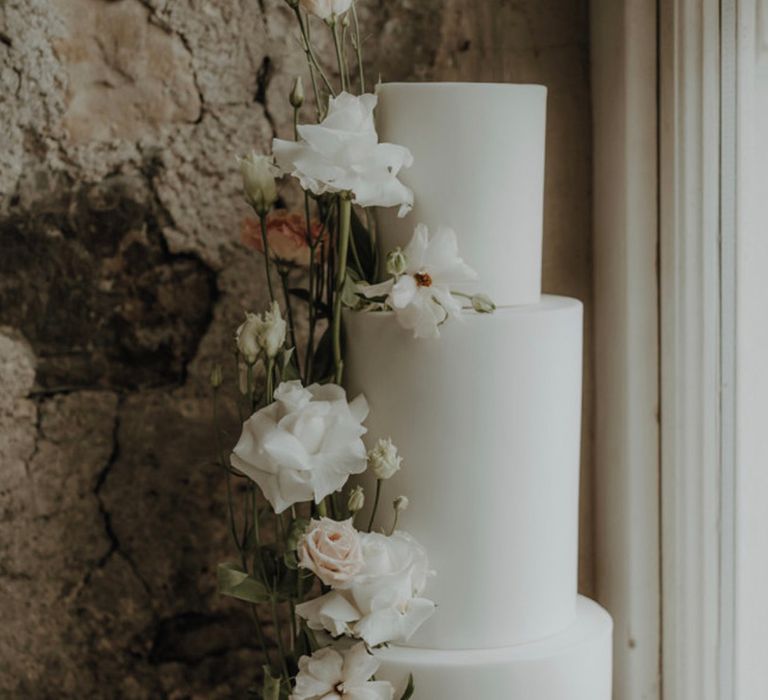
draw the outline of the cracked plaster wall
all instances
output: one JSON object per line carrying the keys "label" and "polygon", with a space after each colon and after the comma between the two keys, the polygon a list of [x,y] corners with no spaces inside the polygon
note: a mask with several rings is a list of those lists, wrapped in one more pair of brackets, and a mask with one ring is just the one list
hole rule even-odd
{"label": "cracked plaster wall", "polygon": [[[292,22],[280,0],[3,0],[0,9],[0,399],[0,698],[231,698],[248,685],[258,662],[248,619],[240,607],[216,597],[213,566],[229,554],[220,474],[209,458],[207,375],[213,358],[226,357],[230,334],[244,307],[261,307],[265,296],[259,265],[237,242],[242,206],[234,155],[249,148],[266,149],[272,136],[290,131],[290,111],[284,98],[304,59],[294,51]],[[545,228],[544,289],[583,298],[588,308],[581,585],[589,593],[592,583],[591,549],[590,148],[586,0],[359,0],[369,62],[386,79],[539,81],[550,86]]]}

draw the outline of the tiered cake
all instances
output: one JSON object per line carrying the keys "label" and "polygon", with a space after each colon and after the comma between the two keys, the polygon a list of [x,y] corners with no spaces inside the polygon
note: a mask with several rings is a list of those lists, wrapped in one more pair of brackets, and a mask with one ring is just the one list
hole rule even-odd
{"label": "tiered cake", "polygon": [[[409,673],[414,673],[417,700],[609,700],[611,689],[611,619],[598,605],[577,595],[577,545],[582,366],[582,305],[573,299],[540,295],[546,89],[538,85],[446,84],[383,84],[378,89],[377,123],[381,140],[408,146],[415,163],[401,177],[417,194],[414,210],[402,220],[385,210],[379,221],[380,253],[407,244],[416,223],[454,228],[464,260],[479,273],[476,291],[486,291],[499,307],[491,316],[465,312],[463,320],[444,324],[440,339],[415,339],[384,313],[349,313],[346,320],[348,385],[353,395],[363,391],[371,406],[368,438],[393,437],[404,458],[404,466],[386,486],[391,497],[404,492],[412,503],[399,522],[425,546],[436,572],[427,589],[439,608],[406,647],[391,647],[377,652],[385,663],[378,675],[402,687]],[[392,511],[382,508],[378,527],[389,526]]]}

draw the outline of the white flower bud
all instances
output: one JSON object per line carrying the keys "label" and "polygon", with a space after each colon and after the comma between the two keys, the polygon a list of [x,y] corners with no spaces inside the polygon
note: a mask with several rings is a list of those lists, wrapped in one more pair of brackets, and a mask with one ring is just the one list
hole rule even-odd
{"label": "white flower bud", "polygon": [[238,158],[246,198],[260,216],[266,215],[277,199],[277,188],[275,179],[280,173],[270,157],[251,152],[250,156]]}
{"label": "white flower bud", "polygon": [[496,310],[496,304],[485,294],[479,293],[471,296],[471,303],[474,310],[480,313],[491,313]]}
{"label": "white flower bud", "polygon": [[391,478],[400,468],[402,459],[399,455],[396,447],[390,438],[381,438],[368,453],[368,463],[370,467],[377,479],[384,480]]}
{"label": "white flower bud", "polygon": [[405,511],[409,505],[409,499],[404,495],[399,495],[393,502],[394,510],[398,513]]}
{"label": "white flower bud", "polygon": [[353,514],[359,511],[364,507],[365,501],[364,489],[360,486],[356,486],[350,493],[348,501],[348,511]]}
{"label": "white flower bud", "polygon": [[291,106],[295,109],[299,109],[303,104],[305,97],[302,79],[301,76],[297,76],[294,81],[292,89],[289,98]]}
{"label": "white flower bud", "polygon": [[388,273],[393,276],[398,277],[406,271],[407,267],[407,257],[401,248],[397,247],[387,255],[386,268]]}
{"label": "white flower bud", "polygon": [[236,339],[238,350],[248,363],[254,364],[261,354],[268,360],[275,358],[284,344],[286,335],[287,325],[281,315],[279,306],[275,300],[269,311],[264,312],[263,316],[251,313],[246,313],[246,319],[237,330]]}

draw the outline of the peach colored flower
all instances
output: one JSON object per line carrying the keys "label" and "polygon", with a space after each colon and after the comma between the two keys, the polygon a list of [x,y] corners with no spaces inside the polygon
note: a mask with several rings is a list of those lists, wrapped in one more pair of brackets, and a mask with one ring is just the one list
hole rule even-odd
{"label": "peach colored flower", "polygon": [[[310,250],[307,238],[306,218],[302,214],[285,210],[278,210],[269,214],[267,218],[267,240],[270,251],[270,256],[276,263],[296,267],[308,268],[310,261]],[[242,222],[241,241],[247,246],[263,254],[264,248],[259,220],[252,218],[247,218]],[[319,221],[311,219],[310,233],[314,242],[321,234],[322,228]],[[321,254],[319,245],[316,249],[316,258]]]}
{"label": "peach colored flower", "polygon": [[337,588],[346,588],[363,566],[363,560],[360,536],[353,526],[351,519],[341,522],[324,517],[319,520],[312,520],[307,531],[300,541],[298,548],[299,562],[300,566],[310,570],[318,576],[325,585]]}

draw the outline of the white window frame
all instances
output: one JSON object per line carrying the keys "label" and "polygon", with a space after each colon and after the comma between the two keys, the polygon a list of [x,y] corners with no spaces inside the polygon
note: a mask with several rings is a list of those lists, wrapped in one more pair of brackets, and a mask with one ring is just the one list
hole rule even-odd
{"label": "white window frame", "polygon": [[595,279],[597,354],[597,516],[598,596],[616,619],[614,700],[759,700],[768,695],[768,324],[768,0],[592,0],[592,69],[595,134]]}
{"label": "white window frame", "polygon": [[660,700],[659,666],[661,614],[659,537],[659,341],[657,252],[658,248],[658,190],[657,13],[656,0],[593,0],[591,4],[591,51],[594,133],[594,244],[596,365],[596,507],[597,597],[614,617],[614,697],[618,700]]}
{"label": "white window frame", "polygon": [[725,700],[720,683],[723,654],[720,619],[723,587],[721,576],[722,417],[720,220],[721,212],[721,33],[719,0],[662,0],[660,7],[660,145],[661,425],[662,579],[663,699],[668,700]]}

